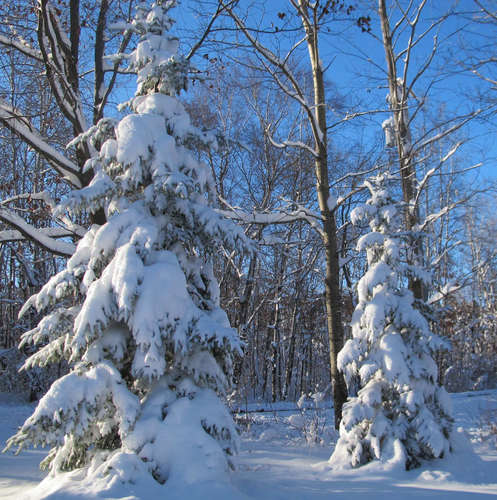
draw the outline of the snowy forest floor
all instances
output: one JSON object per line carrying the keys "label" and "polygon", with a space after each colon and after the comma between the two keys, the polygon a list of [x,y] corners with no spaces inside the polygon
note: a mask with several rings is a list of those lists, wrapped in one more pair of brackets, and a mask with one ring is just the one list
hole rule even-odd
{"label": "snowy forest floor", "polygon": [[[450,457],[425,464],[420,468],[410,471],[391,470],[377,464],[352,471],[338,472],[329,470],[327,463],[337,437],[332,425],[332,413],[325,401],[320,409],[295,410],[295,404],[283,403],[272,405],[246,405],[250,413],[240,412],[237,417],[241,432],[241,451],[236,459],[238,468],[232,475],[232,481],[241,498],[263,500],[309,500],[329,498],[341,500],[369,499],[448,499],[455,500],[497,497],[497,436],[494,431],[497,421],[497,390],[452,394],[455,420],[455,429],[459,429],[455,452]],[[0,498],[35,498],[27,492],[45,476],[37,467],[45,454],[43,450],[26,450],[17,456],[10,452],[0,455]],[[0,438],[3,444],[32,411],[34,407],[9,394],[0,394]],[[225,496],[204,489],[202,499],[232,500],[233,495]],[[77,498],[109,498],[89,491],[85,494],[55,497],[61,500]],[[143,490],[134,492],[128,499],[153,499],[157,494]],[[186,488],[182,498],[190,500]]]}

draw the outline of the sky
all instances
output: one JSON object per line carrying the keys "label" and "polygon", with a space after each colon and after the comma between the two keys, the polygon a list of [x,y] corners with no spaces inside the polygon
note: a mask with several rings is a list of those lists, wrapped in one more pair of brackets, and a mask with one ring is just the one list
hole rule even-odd
{"label": "sky", "polygon": [[[424,110],[431,120],[441,120],[443,116],[461,114],[489,105],[487,97],[492,95],[491,85],[466,69],[475,58],[492,56],[492,42],[497,36],[497,22],[485,24],[474,24],[475,6],[472,0],[446,0],[440,1],[427,0],[417,33],[424,32],[429,25],[445,14],[449,14],[445,21],[429,32],[413,50],[410,77],[422,66],[431,52],[436,34],[438,51],[430,67],[413,88],[416,98],[424,100]],[[349,111],[375,111],[353,124],[337,127],[330,136],[334,141],[350,141],[353,135],[362,134],[365,141],[377,141],[381,134],[381,124],[389,115],[385,98],[387,93],[386,66],[379,21],[375,10],[377,2],[370,0],[360,0],[350,17],[339,14],[321,31],[320,46],[323,66],[327,67],[326,78],[330,85],[340,97],[341,109],[330,113],[330,121],[341,118]],[[284,53],[301,33],[296,31],[282,32],[285,28],[298,26],[292,22],[292,6],[285,0],[266,1],[240,1],[238,12],[245,12],[247,24],[263,31],[262,40],[274,50]],[[459,133],[458,139],[464,138],[466,143],[461,149],[466,166],[482,161],[479,178],[497,179],[497,148],[494,141],[497,125],[496,119],[491,116],[482,120],[474,120]],[[215,2],[184,0],[174,14],[177,21],[177,29],[187,46],[198,34],[198,27],[205,24],[207,15],[211,13]],[[218,56],[228,61],[240,58],[240,51],[225,43]],[[363,15],[371,16],[370,33],[365,33],[355,25],[354,19]],[[202,56],[212,57],[213,46],[207,45],[198,51],[197,64],[205,62]],[[305,66],[307,57],[303,46],[295,52],[295,59]],[[397,48],[406,47],[407,35],[406,31],[397,38]],[[214,35],[223,39],[233,39],[232,33],[220,30]],[[491,66],[481,69],[483,76],[491,76]],[[394,11],[390,20],[393,26],[398,16]],[[230,22],[223,20],[224,27],[230,26]],[[480,96],[488,96],[481,101]]]}

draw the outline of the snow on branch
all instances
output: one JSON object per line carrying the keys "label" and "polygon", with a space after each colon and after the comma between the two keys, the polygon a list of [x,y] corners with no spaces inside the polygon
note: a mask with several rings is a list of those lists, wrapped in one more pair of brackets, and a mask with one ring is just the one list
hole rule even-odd
{"label": "snow on branch", "polygon": [[29,224],[21,217],[10,210],[5,208],[0,208],[0,220],[16,228],[24,236],[34,241],[47,250],[61,256],[67,257],[72,255],[75,249],[75,245],[71,243],[63,241],[56,241],[52,236],[48,235],[46,230],[44,231]]}
{"label": "snow on branch", "polygon": [[32,200],[39,200],[44,202],[48,206],[52,209],[55,208],[56,204],[55,202],[47,191],[43,191],[35,193],[24,193],[13,196],[5,199],[0,202],[1,205],[6,205],[14,201],[23,199]]}
{"label": "snow on branch", "polygon": [[[376,164],[375,166],[367,170],[361,171],[350,172],[336,180],[332,183],[330,184],[330,188],[336,186],[336,185],[340,185],[346,180],[350,178],[364,176],[373,172],[374,172],[380,168]],[[366,186],[363,187],[366,188]]]}
{"label": "snow on branch", "polygon": [[82,186],[77,165],[56,150],[53,146],[49,145],[36,129],[33,128],[29,121],[2,99],[0,99],[0,122],[32,147],[37,152],[44,157],[61,176],[74,187],[79,188]]}
{"label": "snow on branch", "polygon": [[[75,223],[65,216],[57,219],[61,227],[55,227],[35,228],[44,235],[51,238],[58,238],[71,237],[82,238],[88,230],[84,227]],[[44,202],[50,210],[55,209],[56,203],[53,199],[48,191],[43,191],[32,193],[24,193],[18,194],[0,201],[0,207],[4,207],[9,210],[8,205],[19,200],[27,200],[29,201],[36,200]],[[0,243],[19,241],[25,241],[26,235],[17,230],[8,230],[0,231]]]}
{"label": "snow on branch", "polygon": [[269,129],[269,125],[266,130],[267,137],[273,146],[280,149],[285,149],[289,147],[293,147],[307,150],[309,152],[315,157],[319,157],[318,152],[313,148],[301,141],[292,141],[286,140],[280,143],[275,141],[271,135]]}
{"label": "snow on branch", "polygon": [[227,210],[217,209],[216,212],[229,219],[238,221],[244,224],[262,224],[266,225],[273,224],[284,224],[301,220],[309,222],[311,218],[321,217],[317,215],[311,215],[300,209],[289,212],[274,212],[270,213],[262,212],[246,212],[236,208],[232,210]]}
{"label": "snow on branch", "polygon": [[295,209],[287,210],[283,208],[278,211],[272,212],[247,212],[237,207],[233,207],[226,201],[221,199],[224,205],[228,207],[228,210],[216,209],[216,212],[225,217],[243,224],[260,224],[264,225],[279,224],[286,224],[302,220],[308,223],[322,235],[324,234],[318,222],[323,220],[321,215],[318,213],[299,205]]}
{"label": "snow on branch", "polygon": [[439,290],[434,293],[428,300],[428,305],[432,305],[446,298],[455,292],[463,288],[467,284],[463,283],[459,283],[458,281],[452,280],[446,284]]}
{"label": "snow on branch", "polygon": [[15,40],[4,35],[0,34],[0,44],[10,48],[16,49],[25,55],[38,61],[43,61],[42,54],[37,50],[31,47],[26,41],[21,39]]}
{"label": "snow on branch", "polygon": [[[43,235],[52,239],[56,239],[60,238],[69,237],[80,236],[80,235],[66,228],[58,227],[50,227],[46,228],[42,228],[36,229]],[[26,240],[26,236],[18,230],[5,230],[0,232],[0,243],[14,242],[18,241],[22,241]]]}

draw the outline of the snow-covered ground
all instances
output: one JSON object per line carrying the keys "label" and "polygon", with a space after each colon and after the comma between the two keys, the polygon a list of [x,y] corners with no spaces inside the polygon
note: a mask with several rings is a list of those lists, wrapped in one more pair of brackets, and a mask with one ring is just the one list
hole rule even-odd
{"label": "snow-covered ground", "polygon": [[[450,457],[432,462],[412,471],[389,470],[388,466],[375,464],[352,471],[339,472],[330,470],[327,463],[337,436],[331,426],[332,412],[326,408],[298,411],[293,404],[281,404],[273,406],[249,405],[250,414],[240,413],[238,418],[242,434],[242,448],[237,460],[238,470],[232,474],[232,482],[239,498],[265,500],[363,499],[376,500],[387,498],[398,499],[449,499],[454,500],[486,498],[497,495],[497,436],[489,431],[491,422],[497,423],[497,390],[452,395],[455,420],[455,428],[459,429],[455,451]],[[22,499],[27,498],[40,498],[46,490],[38,487],[33,496],[28,492],[45,476],[37,467],[44,454],[41,450],[26,450],[16,457],[11,451],[0,456],[0,498]],[[32,411],[34,407],[3,393],[0,398],[0,438],[4,442]],[[137,485],[134,492],[121,488],[114,489],[111,496],[95,496],[91,490],[74,492],[71,496],[56,496],[57,500],[91,498],[103,498],[154,499],[160,491],[161,486],[148,490]],[[194,497],[187,488],[177,492],[177,498],[188,500],[194,498],[226,500],[235,498],[234,489],[204,484]],[[263,407],[265,412],[252,412]]]}

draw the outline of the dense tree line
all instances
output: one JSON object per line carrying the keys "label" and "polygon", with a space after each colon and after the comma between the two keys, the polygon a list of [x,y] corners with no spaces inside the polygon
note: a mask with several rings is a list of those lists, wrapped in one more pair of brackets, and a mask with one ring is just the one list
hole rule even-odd
{"label": "dense tree line", "polygon": [[[215,180],[219,209],[242,225],[247,235],[257,243],[258,251],[244,256],[220,247],[215,268],[220,284],[222,305],[244,343],[244,355],[234,363],[239,398],[296,399],[303,393],[335,389],[335,404],[344,402],[343,385],[336,367],[336,355],[350,334],[351,315],[357,303],[356,285],[365,268],[364,256],[354,249],[361,230],[350,225],[349,212],[367,196],[362,182],[377,168],[387,167],[400,174],[398,193],[405,203],[414,203],[404,223],[413,236],[411,258],[430,269],[435,287],[425,290],[416,282],[409,283],[417,298],[433,302],[433,321],[443,326],[443,334],[452,340],[452,350],[437,355],[441,378],[454,391],[494,384],[492,363],[495,355],[494,302],[495,262],[492,241],[491,187],[478,178],[475,168],[487,158],[477,155],[471,139],[478,122],[493,125],[492,55],[484,38],[470,37],[472,51],[456,59],[453,49],[461,33],[471,33],[479,23],[494,30],[495,16],[488,4],[470,2],[461,14],[450,6],[429,13],[427,2],[414,2],[406,12],[384,2],[317,2],[293,1],[259,19],[257,2],[216,3],[197,29],[196,43],[182,49],[198,65],[186,103],[195,124],[218,133],[218,150],[201,149],[198,156],[209,165]],[[66,149],[65,145],[105,116],[116,116],[113,103],[128,95],[130,78],[119,59],[105,58],[137,43],[129,31],[123,35],[111,25],[131,18],[133,2],[45,2],[2,2],[1,55],[2,190],[0,246],[2,294],[0,306],[2,347],[9,350],[39,318],[34,314],[16,319],[23,302],[62,267],[89,223],[103,221],[101,212],[83,211],[76,219],[52,218],[52,209],[71,187],[83,187],[91,181],[92,172],[84,167],[93,149],[83,141]],[[327,47],[340,44],[356,57],[369,59],[358,91],[346,92],[333,73],[333,52]],[[457,89],[451,79],[472,73],[473,79],[453,97],[435,90],[438,81]],[[357,43],[364,39],[376,46],[373,57],[367,57]],[[467,99],[465,92],[477,88],[479,99]]]}

